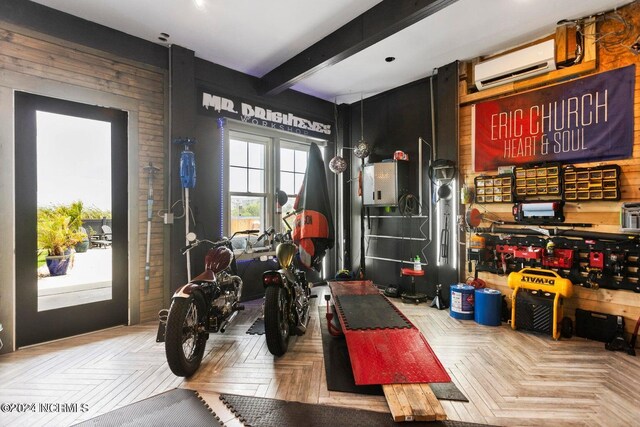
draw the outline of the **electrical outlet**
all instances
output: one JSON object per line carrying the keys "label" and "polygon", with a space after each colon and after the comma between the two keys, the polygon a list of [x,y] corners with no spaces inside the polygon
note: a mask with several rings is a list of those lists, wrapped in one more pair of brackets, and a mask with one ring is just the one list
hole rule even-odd
{"label": "electrical outlet", "polygon": [[174,216],[173,213],[165,213],[163,217],[164,219],[164,224],[173,224],[174,220]]}

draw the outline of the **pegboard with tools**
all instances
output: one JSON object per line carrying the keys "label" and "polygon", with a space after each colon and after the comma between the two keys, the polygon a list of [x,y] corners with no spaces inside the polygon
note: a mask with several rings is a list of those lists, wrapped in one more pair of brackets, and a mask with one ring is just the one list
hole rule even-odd
{"label": "pegboard with tools", "polygon": [[[505,229],[500,229],[498,233],[482,232],[472,237],[476,243],[468,248],[467,253],[469,272],[473,272],[472,268],[475,264],[475,272],[486,272],[503,275],[528,267],[537,267],[549,269],[570,280],[576,285],[594,289],[601,288],[620,290],[629,290],[640,293],[640,243],[637,236],[619,235],[620,240],[614,240],[612,235],[606,234],[607,238],[598,238],[598,233],[590,233],[595,237],[590,239],[581,239],[563,236],[562,232],[576,230],[554,230],[557,235],[548,236],[518,235],[519,230],[514,227],[511,234],[504,234]],[[530,234],[533,230],[524,230]]]}

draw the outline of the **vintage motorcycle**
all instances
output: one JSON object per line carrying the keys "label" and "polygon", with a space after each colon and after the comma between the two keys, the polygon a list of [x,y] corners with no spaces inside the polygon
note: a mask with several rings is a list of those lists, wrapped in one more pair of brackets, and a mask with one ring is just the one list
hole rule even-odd
{"label": "vintage motorcycle", "polygon": [[[199,241],[192,232],[188,238],[191,243],[182,250],[183,255],[202,243],[206,243],[211,246],[205,257],[205,271],[177,290],[172,297],[172,303],[166,316],[165,334],[158,332],[158,341],[164,335],[166,357],[170,368],[175,375],[187,377],[192,375],[200,366],[203,356],[207,339],[210,332],[218,332],[223,333],[230,323],[244,306],[239,303],[242,292],[243,281],[237,274],[235,257],[232,245],[232,238],[239,234],[251,235],[258,234],[259,230],[247,230],[234,233],[230,239],[226,238],[216,242],[204,239]],[[161,328],[163,325],[161,312]]]}
{"label": "vintage motorcycle", "polygon": [[297,269],[294,265],[294,258],[298,248],[293,242],[291,236],[291,228],[287,219],[298,213],[294,211],[282,217],[288,229],[288,232],[276,234],[274,240],[279,243],[276,248],[276,256],[281,269],[268,271],[263,274],[262,278],[265,289],[264,314],[265,335],[268,349],[274,356],[281,356],[287,352],[290,334],[303,335],[306,331],[309,318],[309,299],[313,297],[310,293],[310,286],[306,278],[305,272]]}

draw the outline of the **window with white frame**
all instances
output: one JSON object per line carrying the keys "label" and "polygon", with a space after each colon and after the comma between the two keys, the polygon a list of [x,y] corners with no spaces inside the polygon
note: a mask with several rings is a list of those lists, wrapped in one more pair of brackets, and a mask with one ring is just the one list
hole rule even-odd
{"label": "window with white frame", "polygon": [[[282,215],[284,216],[293,209],[294,202],[303,182],[307,166],[309,145],[304,145],[291,141],[281,140],[279,151],[279,188],[288,194],[288,201],[286,205],[282,207]],[[320,146],[320,150],[324,158],[324,147]],[[288,220],[290,226],[293,225],[291,220]]]}
{"label": "window with white frame", "polygon": [[[284,224],[280,221],[274,221],[276,214],[275,189],[281,189],[288,194],[288,203],[280,209],[283,215],[292,210],[295,198],[301,187],[306,170],[310,140],[306,138],[298,138],[267,130],[255,129],[237,124],[229,130],[228,159],[228,183],[229,197],[226,212],[226,225],[228,236],[239,230],[252,229],[264,230],[270,226],[284,230]],[[321,151],[324,156],[324,147],[319,143]]]}
{"label": "window with white frame", "polygon": [[243,133],[231,132],[229,142],[229,191],[230,197],[229,228],[230,234],[242,230],[254,229],[261,230],[265,229],[267,196],[266,189],[267,155],[271,139]]}

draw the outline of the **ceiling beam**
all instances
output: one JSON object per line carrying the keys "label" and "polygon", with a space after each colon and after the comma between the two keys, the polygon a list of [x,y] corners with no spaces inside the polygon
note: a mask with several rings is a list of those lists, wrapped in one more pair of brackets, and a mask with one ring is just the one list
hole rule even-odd
{"label": "ceiling beam", "polygon": [[456,2],[458,0],[383,0],[378,4],[295,56],[266,74],[260,79],[259,88],[261,93],[271,95],[277,94],[289,88],[298,82],[325,68],[333,65],[357,53],[419,21]]}

